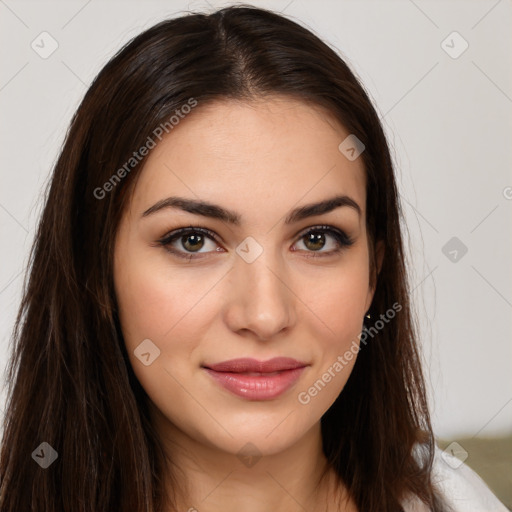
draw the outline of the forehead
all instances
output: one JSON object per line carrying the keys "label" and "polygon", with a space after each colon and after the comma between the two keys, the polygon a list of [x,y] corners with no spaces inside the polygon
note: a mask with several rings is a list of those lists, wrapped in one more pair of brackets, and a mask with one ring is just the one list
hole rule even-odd
{"label": "forehead", "polygon": [[222,100],[198,106],[186,116],[152,149],[138,178],[133,199],[139,210],[168,195],[180,195],[218,202],[222,198],[225,204],[241,211],[252,206],[262,212],[270,205],[270,201],[280,206],[307,203],[340,193],[352,197],[365,213],[365,171],[362,158],[351,161],[337,147],[351,134],[324,109],[284,96],[249,101]]}

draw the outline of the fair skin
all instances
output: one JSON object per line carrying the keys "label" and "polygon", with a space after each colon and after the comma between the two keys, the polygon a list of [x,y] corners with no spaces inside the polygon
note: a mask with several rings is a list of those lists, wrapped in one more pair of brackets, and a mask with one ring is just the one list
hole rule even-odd
{"label": "fair skin", "polygon": [[[355,356],[306,404],[298,400],[299,393],[307,391],[359,337],[365,312],[369,309],[374,291],[369,285],[369,256],[365,222],[366,202],[365,175],[362,157],[350,162],[337,147],[350,134],[321,110],[292,99],[277,97],[253,102],[224,101],[198,107],[184,119],[150,153],[134,189],[117,234],[114,259],[114,279],[125,343],[135,373],[150,398],[151,418],[178,473],[179,489],[170,491],[176,497],[179,511],[222,512],[272,510],[278,512],[341,510],[357,510],[342,484],[334,482],[333,473],[319,486],[319,476],[326,463],[321,444],[320,420],[344,387],[355,362]],[[292,387],[274,399],[262,400],[239,397],[216,383],[202,366],[244,356],[265,361],[278,356],[292,357],[308,364]],[[241,215],[239,224],[167,207],[143,216],[150,207],[171,195],[211,203]],[[361,210],[348,206],[286,224],[285,219],[294,209],[340,195],[349,196]],[[213,231],[218,241],[200,233],[179,236],[169,245],[192,260],[170,253],[157,241],[175,230],[192,225]],[[338,243],[330,231],[320,231],[319,242],[309,241],[306,235],[321,224],[343,231],[354,242],[335,253]],[[146,367],[133,352],[147,338],[160,350],[160,355]],[[250,236],[263,252],[250,263],[235,251]],[[260,458],[250,463],[237,454],[249,442]],[[335,495],[343,502],[339,509],[334,506]],[[378,267],[384,251],[378,245]]]}

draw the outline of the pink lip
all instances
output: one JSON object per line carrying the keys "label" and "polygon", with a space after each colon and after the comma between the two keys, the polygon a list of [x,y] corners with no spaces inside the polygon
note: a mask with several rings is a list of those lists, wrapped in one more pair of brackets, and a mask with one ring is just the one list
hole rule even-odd
{"label": "pink lip", "polygon": [[285,392],[297,381],[307,364],[290,358],[278,357],[263,362],[247,358],[235,359],[212,365],[204,366],[205,370],[224,388],[237,395],[250,400],[269,400],[275,398]]}
{"label": "pink lip", "polygon": [[205,367],[218,372],[246,373],[247,372],[270,373],[278,371],[288,370],[307,366],[307,364],[288,357],[277,357],[266,361],[260,361],[250,358],[242,358],[234,359],[215,364],[204,365]]}

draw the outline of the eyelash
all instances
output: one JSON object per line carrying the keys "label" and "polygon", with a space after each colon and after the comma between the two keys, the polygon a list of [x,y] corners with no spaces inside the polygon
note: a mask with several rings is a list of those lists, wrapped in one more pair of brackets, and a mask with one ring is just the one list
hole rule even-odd
{"label": "eyelash", "polygon": [[[220,243],[216,234],[208,229],[195,226],[190,226],[185,228],[181,228],[170,233],[157,241],[168,252],[181,258],[190,260],[202,258],[214,250],[206,253],[184,253],[170,247],[171,243],[187,234],[192,234],[199,233],[205,235],[215,242]],[[297,241],[301,240],[307,235],[313,232],[316,233],[321,232],[330,234],[334,238],[338,245],[337,249],[325,252],[309,251],[311,254],[305,257],[312,258],[325,257],[334,255],[353,244],[355,240],[350,237],[340,230],[331,226],[321,225],[309,228],[300,235]]]}

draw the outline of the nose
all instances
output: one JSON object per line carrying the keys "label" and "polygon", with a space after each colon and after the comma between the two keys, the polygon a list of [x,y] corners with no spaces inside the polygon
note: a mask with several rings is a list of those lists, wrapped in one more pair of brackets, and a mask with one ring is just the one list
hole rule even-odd
{"label": "nose", "polygon": [[296,303],[298,299],[294,294],[289,274],[286,272],[285,265],[276,258],[270,256],[270,251],[264,251],[254,262],[248,263],[241,258],[237,257],[230,275],[228,282],[230,289],[228,293],[229,300],[225,312],[225,320],[231,330],[240,334],[249,333],[261,340],[268,340],[276,336],[283,331],[292,327],[296,320]]}

